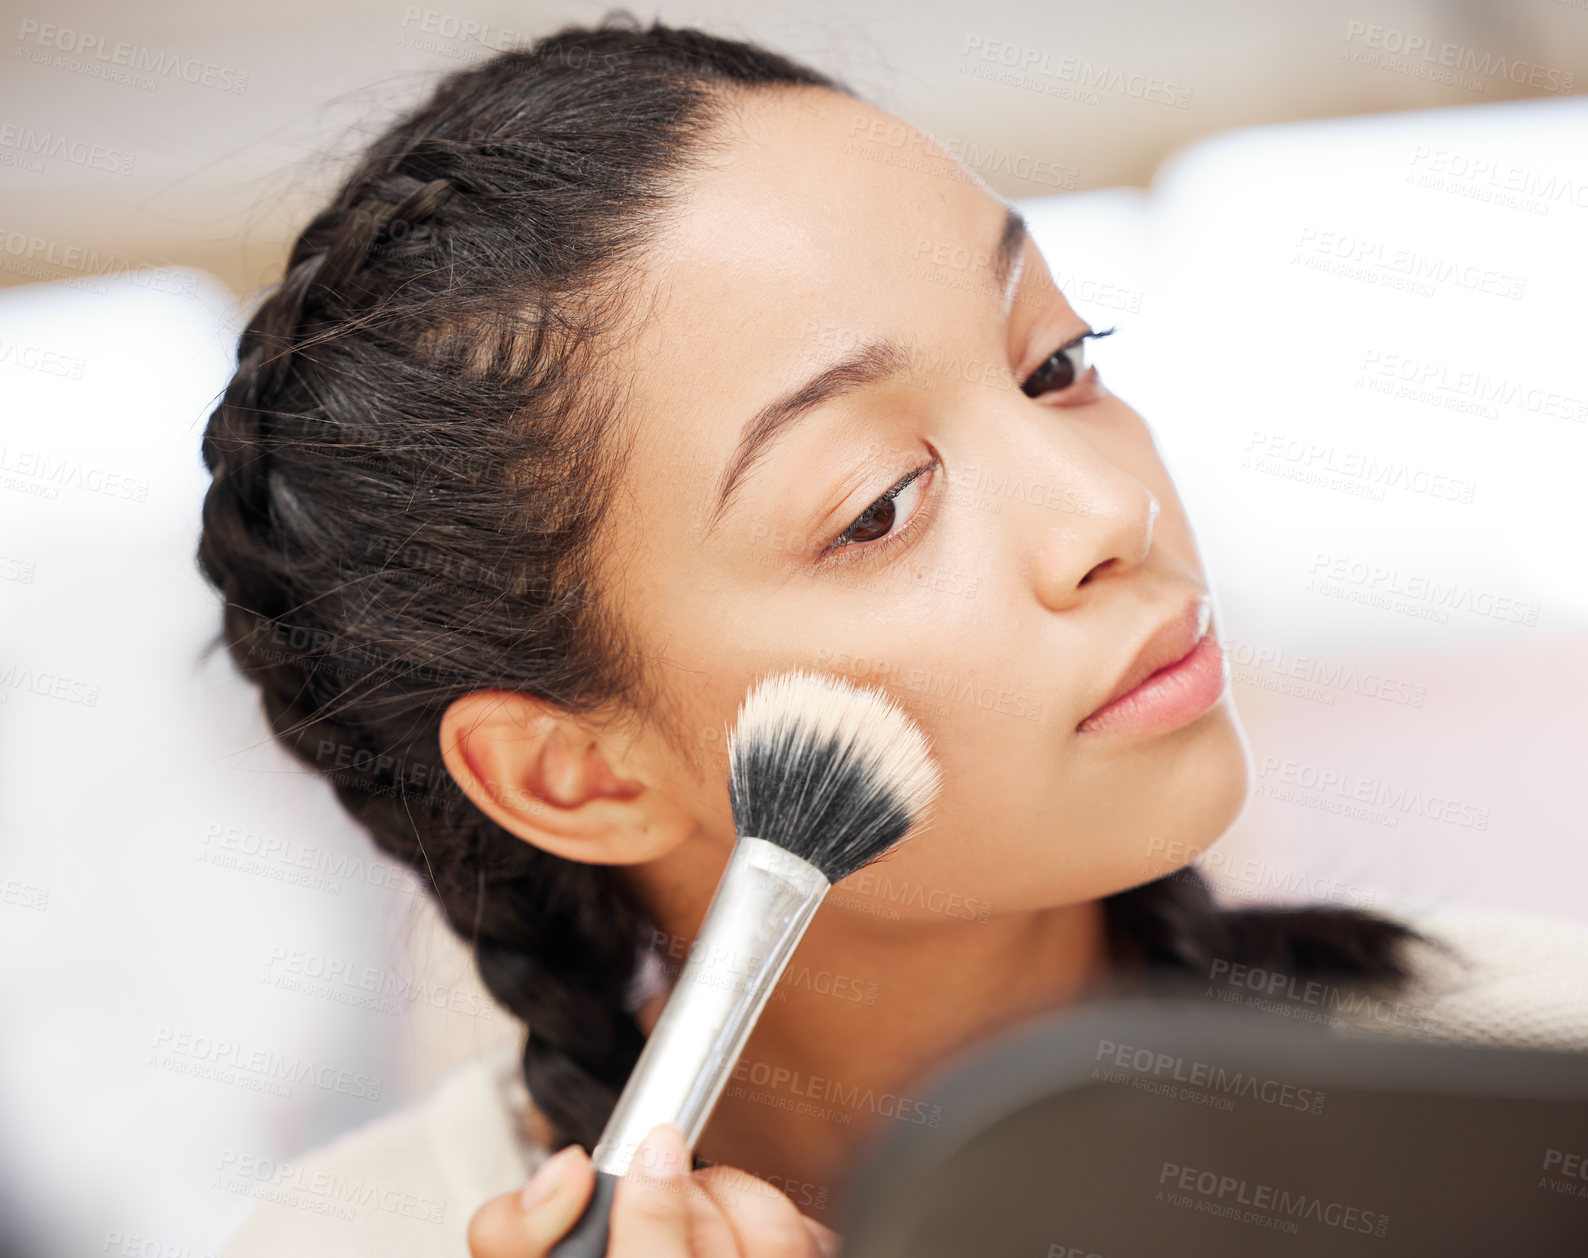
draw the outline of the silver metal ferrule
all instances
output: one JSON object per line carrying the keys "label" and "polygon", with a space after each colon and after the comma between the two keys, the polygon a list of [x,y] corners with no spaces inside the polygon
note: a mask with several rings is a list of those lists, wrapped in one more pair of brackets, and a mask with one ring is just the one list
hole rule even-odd
{"label": "silver metal ferrule", "polygon": [[673,1122],[682,1129],[692,1150],[733,1070],[758,1017],[831,884],[818,868],[768,840],[740,835],[688,957],[591,1156],[594,1168],[622,1177],[642,1141],[658,1123]]}

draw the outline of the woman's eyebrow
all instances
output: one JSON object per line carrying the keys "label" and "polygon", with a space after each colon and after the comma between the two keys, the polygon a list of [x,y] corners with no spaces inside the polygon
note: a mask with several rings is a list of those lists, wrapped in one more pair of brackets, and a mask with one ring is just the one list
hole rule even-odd
{"label": "woman's eyebrow", "polygon": [[719,481],[716,503],[702,540],[716,527],[735,489],[756,460],[765,454],[771,443],[794,423],[828,401],[902,373],[909,365],[910,353],[896,341],[885,337],[870,341],[761,409],[744,427],[736,450]]}
{"label": "woman's eyebrow", "polygon": [[[910,352],[894,339],[883,337],[867,342],[763,407],[748,421],[718,483],[715,505],[702,536],[702,542],[713,531],[746,473],[788,427],[828,401],[903,373],[910,363]],[[1020,277],[1016,262],[1022,259],[1029,228],[1023,215],[1007,203],[998,241],[988,256],[1002,313],[1007,313],[1013,284]]]}
{"label": "woman's eyebrow", "polygon": [[1000,313],[1007,318],[1023,271],[1025,246],[1030,238],[1027,220],[1015,207],[1006,204],[1001,233],[992,255],[992,271],[995,285],[1000,293]]}

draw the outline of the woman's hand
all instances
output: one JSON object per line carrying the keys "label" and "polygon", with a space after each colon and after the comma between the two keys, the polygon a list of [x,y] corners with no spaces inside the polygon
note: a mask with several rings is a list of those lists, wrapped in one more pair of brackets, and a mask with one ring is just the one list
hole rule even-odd
{"label": "woman's hand", "polygon": [[[830,1258],[838,1253],[839,1237],[824,1225],[801,1214],[784,1193],[747,1172],[719,1165],[694,1173],[679,1128],[663,1123],[646,1138],[614,1194],[609,1230],[608,1258]],[[467,1233],[471,1258],[543,1258],[580,1216],[595,1184],[595,1173],[583,1148],[571,1146],[544,1162],[521,1192],[507,1193],[487,1201],[471,1219]]]}

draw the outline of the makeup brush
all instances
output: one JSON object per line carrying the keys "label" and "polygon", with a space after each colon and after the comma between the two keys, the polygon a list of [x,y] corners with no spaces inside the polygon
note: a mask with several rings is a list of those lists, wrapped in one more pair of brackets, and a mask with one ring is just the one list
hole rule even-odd
{"label": "makeup brush", "polygon": [[902,709],[881,691],[797,667],[759,680],[747,693],[728,738],[730,800],[738,839],[703,920],[697,939],[591,1156],[597,1180],[584,1215],[551,1252],[551,1258],[604,1258],[613,1193],[646,1135],[659,1123],[673,1122],[693,1150],[764,1006],[830,886],[894,849],[919,821],[940,790],[940,774],[923,733]]}

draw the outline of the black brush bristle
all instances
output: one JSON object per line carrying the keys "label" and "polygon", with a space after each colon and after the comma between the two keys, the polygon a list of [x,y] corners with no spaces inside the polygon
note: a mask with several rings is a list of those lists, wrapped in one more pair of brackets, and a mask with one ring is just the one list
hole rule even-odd
{"label": "black brush bristle", "polygon": [[738,835],[765,839],[808,861],[834,883],[882,856],[898,844],[924,814],[940,789],[940,774],[923,733],[902,709],[881,691],[834,677],[797,668],[759,680],[740,706],[736,727],[728,734],[730,800]]}

